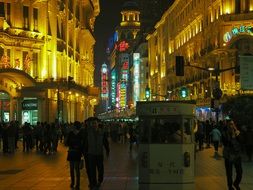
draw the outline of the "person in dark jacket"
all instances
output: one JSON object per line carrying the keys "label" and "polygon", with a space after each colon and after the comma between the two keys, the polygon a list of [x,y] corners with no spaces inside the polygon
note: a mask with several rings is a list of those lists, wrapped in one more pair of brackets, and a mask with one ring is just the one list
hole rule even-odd
{"label": "person in dark jacket", "polygon": [[88,155],[87,157],[88,148],[88,144],[87,137],[88,139],[87,135],[88,136],[87,130],[89,119],[86,119],[81,128],[80,131],[81,136],[82,140],[82,153],[84,158],[85,164],[85,168],[89,183],[89,187],[91,183],[91,180],[89,168]]}
{"label": "person in dark jacket", "polygon": [[101,124],[99,119],[95,117],[93,117],[88,119],[87,134],[87,149],[88,163],[90,179],[90,189],[95,190],[93,189],[97,189],[100,186],[103,181],[104,174],[103,153],[103,147],[104,147],[106,151],[106,155],[109,156],[110,149],[109,148],[109,144],[106,133],[104,129],[102,124]]}
{"label": "person in dark jacket", "polygon": [[245,140],[244,138],[245,144],[245,148],[249,163],[250,162],[252,162],[253,146],[253,128],[251,126],[247,126],[247,129],[245,133]]}
{"label": "person in dark jacket", "polygon": [[[233,121],[228,121],[227,125],[225,126],[223,131],[222,134],[222,140],[224,147],[223,152],[223,156],[225,160],[225,165],[227,180],[228,189],[230,190],[234,190],[234,187],[236,190],[240,190],[240,185],[239,187],[242,177],[242,168],[241,153],[240,136],[240,132],[237,128]],[[235,167],[236,173],[236,177],[234,181],[233,180],[233,167]]]}
{"label": "person in dark jacket", "polygon": [[80,188],[80,165],[82,154],[82,139],[79,131],[80,131],[81,126],[80,122],[76,121],[77,122],[74,122],[73,130],[71,131],[70,132],[67,137],[66,144],[69,148],[68,151],[67,160],[69,161],[70,165],[70,169],[71,183],[70,187],[73,188],[75,187],[76,190],[79,190]]}
{"label": "person in dark jacket", "polygon": [[31,150],[32,144],[32,131],[31,127],[29,123],[25,122],[23,128],[22,127],[23,133],[23,152],[29,152]]}

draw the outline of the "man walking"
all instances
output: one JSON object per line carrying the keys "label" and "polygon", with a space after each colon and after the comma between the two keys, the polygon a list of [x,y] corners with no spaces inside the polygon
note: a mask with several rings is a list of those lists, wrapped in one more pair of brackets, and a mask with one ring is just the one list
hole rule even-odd
{"label": "man walking", "polygon": [[[240,152],[241,152],[241,148],[239,139],[240,137],[240,133],[233,121],[229,121],[222,134],[222,139],[224,147],[223,152],[223,156],[225,160],[225,165],[227,180],[228,189],[231,190],[240,190],[240,185],[239,187],[242,177],[242,164]],[[233,180],[233,167],[235,167],[236,173],[236,177],[234,181]]]}
{"label": "man walking", "polygon": [[[87,126],[87,150],[88,164],[90,179],[90,189],[93,190],[98,189],[103,181],[104,174],[103,153],[103,147],[104,147],[106,151],[106,155],[109,156],[109,144],[106,133],[104,129],[102,124],[101,124],[99,119],[95,117],[93,117],[88,119]],[[98,175],[98,180],[97,178]]]}
{"label": "man walking", "polygon": [[216,127],[218,126],[215,126],[210,133],[210,135],[212,138],[212,140],[214,147],[215,152],[214,157],[217,159],[219,155],[218,153],[218,149],[221,138],[221,134],[218,128]]}

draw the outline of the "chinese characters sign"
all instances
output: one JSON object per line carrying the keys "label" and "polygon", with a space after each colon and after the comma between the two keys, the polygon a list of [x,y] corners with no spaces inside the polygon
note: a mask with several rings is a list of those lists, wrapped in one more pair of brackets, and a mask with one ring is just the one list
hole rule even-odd
{"label": "chinese characters sign", "polygon": [[243,26],[243,25],[239,27],[234,27],[230,32],[226,32],[223,37],[224,42],[226,42],[226,43],[230,41],[233,37],[238,35],[241,34],[248,34],[253,35],[253,27],[251,26]]}

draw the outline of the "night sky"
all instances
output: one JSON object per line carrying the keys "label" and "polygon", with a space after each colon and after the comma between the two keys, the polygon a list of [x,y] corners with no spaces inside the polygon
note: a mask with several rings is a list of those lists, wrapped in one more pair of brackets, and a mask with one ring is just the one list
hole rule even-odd
{"label": "night sky", "polygon": [[96,42],[94,51],[95,61],[95,74],[94,72],[95,77],[94,82],[95,82],[95,86],[100,86],[100,78],[99,80],[100,74],[100,68],[102,64],[106,61],[106,53],[105,53],[107,45],[108,40],[113,34],[117,25],[119,25],[121,20],[121,16],[120,11],[124,2],[126,2],[126,0],[100,0],[100,13],[98,17],[96,18],[95,27],[95,36]]}

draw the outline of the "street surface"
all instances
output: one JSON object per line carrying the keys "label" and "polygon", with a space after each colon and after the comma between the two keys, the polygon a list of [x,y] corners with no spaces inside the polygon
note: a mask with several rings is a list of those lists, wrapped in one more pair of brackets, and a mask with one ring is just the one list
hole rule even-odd
{"label": "street surface", "polygon": [[[0,153],[0,190],[65,190],[70,189],[70,182],[68,161],[66,161],[67,149],[59,142],[58,153],[51,155],[45,155],[34,150],[28,153],[22,153],[21,142],[19,148],[14,155]],[[105,158],[105,178],[100,190],[138,190],[138,176],[137,153],[137,148],[135,145],[131,154],[128,150],[128,144],[117,144],[110,142],[111,148],[111,152],[109,158]],[[221,158],[217,160],[213,157],[214,149],[210,148],[196,153],[196,179],[195,177],[196,190],[226,190],[226,180],[224,168],[224,160]],[[241,185],[241,190],[253,190],[253,162],[245,162],[246,158],[243,158],[243,179]],[[81,190],[88,190],[88,183],[86,174],[84,168],[81,172]],[[219,151],[221,154],[221,147]]]}

